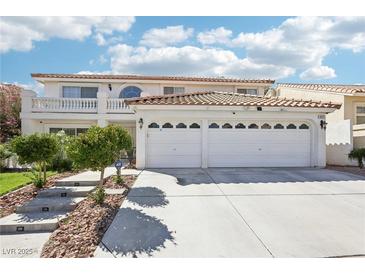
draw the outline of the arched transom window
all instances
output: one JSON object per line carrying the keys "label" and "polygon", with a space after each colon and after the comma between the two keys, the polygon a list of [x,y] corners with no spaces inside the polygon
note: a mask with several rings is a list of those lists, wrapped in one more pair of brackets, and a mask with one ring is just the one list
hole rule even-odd
{"label": "arched transom window", "polygon": [[119,95],[119,98],[127,98],[140,97],[140,95],[142,91],[141,89],[135,86],[128,86],[124,88],[123,88]]}

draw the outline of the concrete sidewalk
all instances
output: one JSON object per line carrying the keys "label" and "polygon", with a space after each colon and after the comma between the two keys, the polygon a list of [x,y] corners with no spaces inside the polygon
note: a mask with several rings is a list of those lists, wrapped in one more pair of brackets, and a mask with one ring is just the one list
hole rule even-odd
{"label": "concrete sidewalk", "polygon": [[95,253],[95,257],[317,257],[350,256],[365,254],[365,177],[325,169],[295,168],[280,168],[276,169],[252,168],[220,169],[172,169],[146,170],[140,174],[135,184]]}

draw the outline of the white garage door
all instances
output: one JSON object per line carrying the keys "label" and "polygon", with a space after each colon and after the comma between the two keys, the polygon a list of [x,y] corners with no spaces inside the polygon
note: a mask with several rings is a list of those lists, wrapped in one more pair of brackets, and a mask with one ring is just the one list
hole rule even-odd
{"label": "white garage door", "polygon": [[147,135],[147,167],[153,168],[162,167],[201,167],[201,130],[199,122],[182,122],[178,121],[176,122],[164,122],[166,123],[154,122],[148,126]]}
{"label": "white garage door", "polygon": [[271,122],[257,122],[253,121],[245,122],[224,122],[212,121],[209,123],[208,136],[208,167],[299,167],[310,166],[310,146],[311,148],[310,128],[306,123],[277,121]]}

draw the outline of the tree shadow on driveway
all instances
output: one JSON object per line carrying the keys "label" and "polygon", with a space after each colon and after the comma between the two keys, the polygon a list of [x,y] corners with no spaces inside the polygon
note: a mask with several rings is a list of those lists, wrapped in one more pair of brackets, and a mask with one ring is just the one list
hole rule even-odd
{"label": "tree shadow on driveway", "polygon": [[176,245],[173,235],[173,232],[169,230],[167,226],[160,220],[152,216],[150,216],[137,209],[125,208],[121,208],[102,241],[103,245],[102,250],[106,249],[115,256],[129,256],[136,257],[144,254],[151,256],[154,251],[158,251],[165,247],[166,242],[169,241]]}
{"label": "tree shadow on driveway", "polygon": [[155,187],[134,187],[130,192],[127,197],[127,200],[134,204],[138,205],[145,208],[159,207],[163,207],[169,204],[169,202],[166,198],[165,192]]}

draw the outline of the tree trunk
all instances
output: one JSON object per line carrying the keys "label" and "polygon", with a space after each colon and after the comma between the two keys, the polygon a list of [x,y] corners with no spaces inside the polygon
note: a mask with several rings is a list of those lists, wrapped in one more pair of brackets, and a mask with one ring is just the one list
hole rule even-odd
{"label": "tree trunk", "polygon": [[43,169],[43,181],[45,185],[46,182],[46,175],[47,169],[47,165],[44,161],[43,166],[44,164]]}
{"label": "tree trunk", "polygon": [[99,185],[98,183],[98,187],[102,187],[103,186],[104,174],[105,169],[102,169],[101,171]]}

